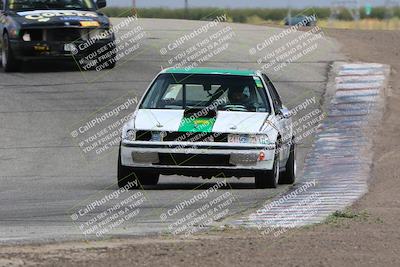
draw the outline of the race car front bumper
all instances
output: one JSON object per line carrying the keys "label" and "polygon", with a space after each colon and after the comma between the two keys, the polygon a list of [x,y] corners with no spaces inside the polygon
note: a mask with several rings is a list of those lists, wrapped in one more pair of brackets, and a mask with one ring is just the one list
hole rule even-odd
{"label": "race car front bumper", "polygon": [[121,147],[121,162],[123,166],[135,167],[137,169],[145,169],[163,174],[178,174],[191,176],[208,175],[215,175],[222,172],[226,176],[240,176],[253,175],[255,172],[263,170],[272,170],[275,157],[275,146],[255,145],[243,145],[220,143],[207,143],[203,142],[197,143],[191,143],[185,142],[181,143],[173,142],[122,142]]}
{"label": "race car front bumper", "polygon": [[94,53],[100,49],[106,46],[110,51],[114,45],[113,39],[98,40],[85,49],[78,49],[79,44],[80,45],[85,43],[81,42],[76,42],[72,43],[78,48],[76,49],[77,53],[73,53],[73,51],[66,51],[66,47],[69,43],[62,41],[29,41],[17,40],[13,39],[15,40],[10,40],[11,49],[16,59],[21,60],[39,60],[56,59],[65,60],[72,59],[78,60],[86,57]]}

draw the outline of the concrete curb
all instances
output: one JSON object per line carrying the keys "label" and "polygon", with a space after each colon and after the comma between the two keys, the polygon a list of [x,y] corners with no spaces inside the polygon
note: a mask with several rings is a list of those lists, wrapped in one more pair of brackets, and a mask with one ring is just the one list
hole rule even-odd
{"label": "concrete curb", "polygon": [[390,66],[372,63],[343,63],[337,62],[332,66],[334,90],[327,90],[327,97],[326,101],[330,101],[325,120],[319,125],[313,146],[306,158],[302,180],[289,191],[267,203],[262,208],[251,214],[229,223],[234,226],[239,225],[247,227],[268,228],[290,228],[322,222],[328,216],[334,212],[345,208],[353,203],[367,192],[373,157],[371,150],[373,143],[373,134],[380,124],[384,109],[385,90],[390,72]]}

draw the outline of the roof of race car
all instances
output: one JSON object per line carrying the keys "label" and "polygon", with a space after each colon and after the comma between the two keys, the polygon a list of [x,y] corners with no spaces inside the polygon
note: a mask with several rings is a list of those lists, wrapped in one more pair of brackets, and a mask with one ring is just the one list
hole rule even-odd
{"label": "roof of race car", "polygon": [[228,75],[249,76],[253,76],[257,75],[257,72],[252,70],[223,69],[211,68],[166,68],[168,69],[164,69],[161,73],[170,73],[175,74],[173,73],[180,74],[213,74]]}

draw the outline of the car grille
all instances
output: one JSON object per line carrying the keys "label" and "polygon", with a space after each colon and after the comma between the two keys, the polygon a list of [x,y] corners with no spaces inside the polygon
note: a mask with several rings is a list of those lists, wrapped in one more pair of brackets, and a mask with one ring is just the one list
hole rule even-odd
{"label": "car grille", "polygon": [[150,141],[151,139],[151,132],[149,131],[138,131],[136,134],[136,140],[141,141]]}
{"label": "car grille", "polygon": [[81,40],[86,40],[88,31],[87,29],[71,28],[57,28],[53,29],[31,29],[23,30],[22,34],[29,33],[32,41],[52,41],[67,42],[71,42]]}
{"label": "car grille", "polygon": [[80,29],[70,28],[66,28],[64,29],[51,29],[47,30],[47,41],[55,41],[72,42],[81,39],[81,34],[82,30]]}
{"label": "car grille", "polygon": [[230,155],[214,155],[192,154],[187,154],[165,153],[159,153],[159,163],[155,165],[161,165],[184,166],[234,166],[230,162]]}
{"label": "car grille", "polygon": [[[228,138],[228,134],[224,133],[203,133],[181,132],[166,132],[163,141],[178,142],[224,142],[226,143]],[[138,131],[136,137],[137,141],[150,141],[151,139],[151,131]]]}

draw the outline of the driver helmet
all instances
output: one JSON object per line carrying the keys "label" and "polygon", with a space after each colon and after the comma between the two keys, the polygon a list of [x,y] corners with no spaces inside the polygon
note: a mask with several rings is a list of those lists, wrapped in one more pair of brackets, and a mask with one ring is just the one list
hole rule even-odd
{"label": "driver helmet", "polygon": [[243,104],[243,102],[247,99],[247,95],[244,94],[244,89],[242,86],[238,85],[234,85],[229,88],[228,97],[229,100],[231,104]]}

